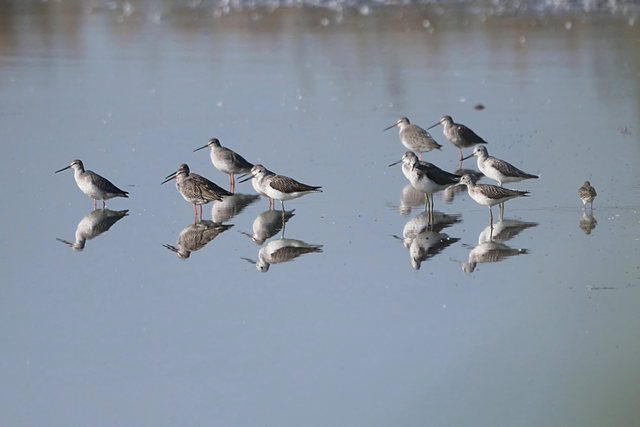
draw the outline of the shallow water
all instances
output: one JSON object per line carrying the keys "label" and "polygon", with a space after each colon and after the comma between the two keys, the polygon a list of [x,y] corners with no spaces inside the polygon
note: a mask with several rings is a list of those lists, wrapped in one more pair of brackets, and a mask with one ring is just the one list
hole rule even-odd
{"label": "shallow water", "polygon": [[[638,402],[640,183],[637,166],[640,156],[640,33],[634,5],[596,12],[560,8],[521,12],[461,5],[321,7],[230,8],[205,2],[5,2],[0,4],[0,124],[5,148],[2,266],[0,333],[2,337],[0,425],[349,425],[528,425],[631,425],[639,417]],[[436,226],[424,233],[422,200],[412,192],[398,167],[387,167],[404,153],[396,131],[381,131],[404,115],[426,128],[445,114],[466,124],[489,141],[488,151],[542,177],[509,186],[530,191],[532,196],[507,202],[505,218],[488,239],[489,213],[463,193],[435,196]],[[325,190],[288,202],[284,238],[313,245],[309,252],[260,272],[254,263],[284,236],[277,226],[255,242],[250,238],[256,218],[269,222],[266,200],[239,196],[237,206],[205,205],[203,216],[233,227],[193,223],[193,210],[163,178],[183,162],[224,187],[228,177],[213,168],[206,150],[191,152],[215,136],[248,159]],[[52,174],[76,158],[132,194],[130,198],[108,200],[109,211],[93,212],[92,201],[77,189],[70,171]],[[435,127],[433,135],[445,147],[424,157],[448,171],[458,168],[458,152]],[[583,212],[576,190],[588,178],[598,191],[591,218]],[[200,241],[189,248],[179,236],[199,232]],[[239,194],[254,194],[249,182],[236,185]],[[481,253],[495,254],[488,263]]]}

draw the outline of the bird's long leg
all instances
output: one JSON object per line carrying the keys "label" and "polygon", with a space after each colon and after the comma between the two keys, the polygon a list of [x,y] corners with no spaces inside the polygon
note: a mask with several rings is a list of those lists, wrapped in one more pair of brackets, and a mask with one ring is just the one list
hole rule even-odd
{"label": "bird's long leg", "polygon": [[194,204],[193,202],[194,216],[195,216],[197,217],[198,213],[197,215],[197,210],[195,202]]}
{"label": "bird's long leg", "polygon": [[274,199],[270,198],[268,198],[268,206],[269,210],[273,210],[274,208]]}
{"label": "bird's long leg", "polygon": [[102,203],[103,206],[102,207],[104,210],[106,207],[106,202],[103,198]]}
{"label": "bird's long leg", "polygon": [[233,193],[235,189],[235,178],[233,174],[229,174],[229,183],[230,189],[229,191]]}
{"label": "bird's long leg", "polygon": [[283,212],[284,212],[285,208],[284,206],[284,202],[285,201],[281,200],[281,204]]}
{"label": "bird's long leg", "polygon": [[490,214],[490,224],[492,230],[493,227],[493,218],[491,206],[489,206]]}
{"label": "bird's long leg", "polygon": [[202,221],[203,217],[203,206],[204,205],[200,204],[200,218]]}
{"label": "bird's long leg", "polygon": [[94,211],[97,207],[97,201],[98,200],[94,199]]}

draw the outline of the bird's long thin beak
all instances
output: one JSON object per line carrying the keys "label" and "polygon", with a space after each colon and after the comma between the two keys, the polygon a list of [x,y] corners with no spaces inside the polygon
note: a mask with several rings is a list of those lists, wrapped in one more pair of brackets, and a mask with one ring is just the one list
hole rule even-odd
{"label": "bird's long thin beak", "polygon": [[167,182],[176,178],[177,176],[177,171],[167,176],[165,180],[161,183],[161,185]]}
{"label": "bird's long thin beak", "polygon": [[171,245],[167,244],[163,244],[162,246],[170,250],[175,253],[178,253],[178,249]]}
{"label": "bird's long thin beak", "polygon": [[383,131],[386,131],[395,127],[398,126],[398,123],[396,123],[384,129]]}
{"label": "bird's long thin beak", "polygon": [[195,152],[201,150],[208,147],[208,144],[205,145],[194,150],[192,151]]}
{"label": "bird's long thin beak", "polygon": [[402,162],[402,159],[399,160],[393,163],[388,165],[388,167],[391,167],[396,165]]}
{"label": "bird's long thin beak", "polygon": [[245,178],[238,181],[240,183],[246,182],[247,181],[253,178],[253,175],[251,174],[247,174],[249,175]]}
{"label": "bird's long thin beak", "polygon": [[69,166],[67,166],[54,172],[54,173],[58,173],[60,172],[68,169],[72,167],[71,166],[70,164]]}
{"label": "bird's long thin beak", "polygon": [[436,123],[431,126],[426,129],[429,130],[441,124],[442,123],[438,122]]}
{"label": "bird's long thin beak", "polygon": [[252,264],[256,264],[256,261],[249,258],[241,257],[241,259],[246,261]]}
{"label": "bird's long thin beak", "polygon": [[462,158],[461,161],[463,161],[470,158],[474,156],[473,154],[470,155]]}
{"label": "bird's long thin beak", "polygon": [[73,247],[73,243],[70,242],[66,240],[60,238],[56,238],[56,240],[65,244],[71,247]]}

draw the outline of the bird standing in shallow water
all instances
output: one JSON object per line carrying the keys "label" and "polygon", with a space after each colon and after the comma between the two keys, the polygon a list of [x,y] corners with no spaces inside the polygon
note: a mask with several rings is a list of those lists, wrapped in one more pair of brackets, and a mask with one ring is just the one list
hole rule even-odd
{"label": "bird standing in shallow water", "polygon": [[161,185],[171,180],[176,179],[176,187],[179,192],[186,201],[193,204],[194,212],[197,219],[197,215],[196,205],[200,205],[200,217],[202,220],[202,205],[212,201],[221,200],[225,196],[229,196],[233,194],[225,190],[214,183],[203,177],[194,173],[191,173],[187,164],[181,164],[175,172],[167,176]]}
{"label": "bird standing in shallow water", "polygon": [[84,194],[94,199],[94,209],[96,208],[97,200],[102,200],[104,209],[106,206],[106,200],[116,197],[123,197],[128,198],[129,193],[120,189],[105,178],[89,170],[85,171],[82,161],[75,159],[68,166],[54,172],[57,173],[72,168],[74,169],[74,178],[77,185]]}
{"label": "bird standing in shallow water", "polygon": [[425,194],[425,203],[428,210],[432,215],[434,206],[433,197],[433,193],[441,191],[459,182],[460,177],[443,170],[433,164],[423,161],[418,160],[418,157],[412,151],[407,151],[400,160],[389,165],[390,167],[402,162],[402,170],[404,175],[415,189]]}
{"label": "bird standing in shallow water", "polygon": [[409,119],[405,117],[402,117],[394,124],[384,129],[384,131],[400,126],[399,136],[401,143],[408,149],[419,153],[419,159],[422,160],[422,152],[428,152],[434,149],[441,149],[442,146],[435,141],[429,132],[418,126],[410,123]]}
{"label": "bird standing in shallow water", "polygon": [[257,164],[251,170],[252,178],[247,178],[244,180],[253,179],[254,187],[258,193],[262,194],[271,199],[280,200],[283,212],[285,211],[284,205],[284,201],[294,199],[313,192],[322,192],[321,186],[312,186],[301,183],[289,177],[275,174],[267,170],[264,166]]}
{"label": "bird standing in shallow water", "polygon": [[582,187],[578,191],[579,197],[583,203],[583,208],[586,208],[586,204],[590,202],[590,208],[593,209],[593,201],[597,194],[595,188],[591,186],[590,181],[585,181]]}
{"label": "bird standing in shallow water", "polygon": [[463,160],[476,156],[477,158],[477,165],[481,172],[487,177],[496,181],[501,187],[504,183],[517,182],[526,179],[537,179],[538,176],[524,172],[516,167],[505,161],[488,155],[486,147],[478,145],[475,148],[472,154],[462,159]]}
{"label": "bird standing in shallow water", "polygon": [[523,191],[513,190],[502,187],[486,184],[474,184],[470,176],[465,174],[460,180],[459,185],[466,185],[470,197],[479,204],[489,207],[490,213],[490,222],[493,226],[493,217],[491,207],[497,204],[501,204],[513,198],[518,197],[526,196],[530,193],[527,191]]}
{"label": "bird standing in shallow water", "polygon": [[245,174],[249,172],[253,165],[240,155],[232,150],[221,146],[220,141],[216,138],[211,138],[207,144],[194,150],[194,152],[210,147],[211,148],[210,153],[211,161],[215,168],[229,175],[230,192],[234,192],[235,180],[234,174]]}
{"label": "bird standing in shallow water", "polygon": [[479,144],[486,144],[487,142],[470,129],[464,125],[452,122],[454,121],[450,116],[445,115],[436,123],[427,129],[430,129],[439,125],[444,125],[443,133],[447,139],[458,148],[460,153],[459,160],[461,165],[463,158],[463,154],[462,149],[470,147]]}
{"label": "bird standing in shallow water", "polygon": [[[477,145],[472,154],[462,159],[463,160],[476,156],[477,158],[477,165],[480,170],[485,176],[498,182],[501,187],[504,183],[517,182],[526,179],[536,179],[539,177],[525,172],[505,161],[488,155],[488,152],[485,146]],[[504,213],[504,205],[500,203],[499,207],[502,217]]]}

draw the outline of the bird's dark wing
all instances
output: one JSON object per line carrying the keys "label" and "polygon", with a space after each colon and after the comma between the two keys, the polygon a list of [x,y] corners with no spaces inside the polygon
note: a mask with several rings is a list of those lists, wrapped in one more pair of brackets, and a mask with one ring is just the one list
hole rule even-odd
{"label": "bird's dark wing", "polygon": [[312,186],[305,184],[299,182],[289,177],[284,176],[280,175],[274,175],[269,181],[269,185],[274,189],[281,192],[285,193],[289,193],[309,191],[321,191],[321,186]]}

